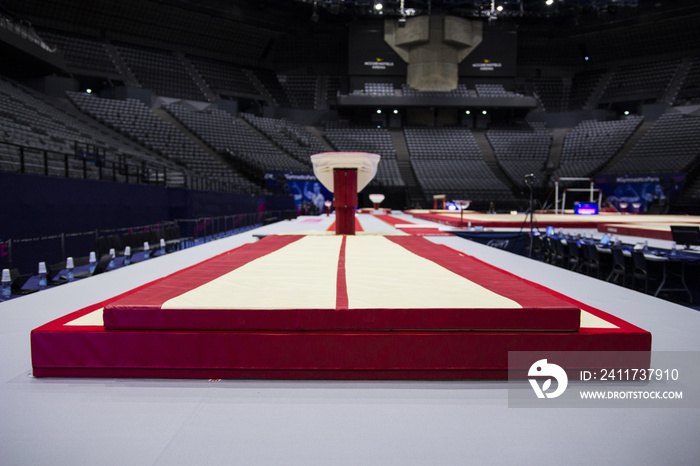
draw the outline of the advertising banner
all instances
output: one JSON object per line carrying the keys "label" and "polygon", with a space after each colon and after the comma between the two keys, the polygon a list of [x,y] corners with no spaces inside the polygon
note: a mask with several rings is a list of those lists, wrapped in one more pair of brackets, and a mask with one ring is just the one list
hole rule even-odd
{"label": "advertising banner", "polygon": [[293,196],[295,206],[298,212],[303,215],[317,215],[324,213],[324,201],[333,199],[333,194],[324,187],[312,173],[274,171],[268,171],[265,175],[266,184],[275,192],[278,192]]}
{"label": "advertising banner", "polygon": [[685,182],[685,174],[654,174],[650,175],[621,176],[615,175],[599,176],[594,179],[594,183],[602,192],[607,202],[619,210],[637,213],[643,213],[653,206],[666,207],[673,196],[682,188]]}

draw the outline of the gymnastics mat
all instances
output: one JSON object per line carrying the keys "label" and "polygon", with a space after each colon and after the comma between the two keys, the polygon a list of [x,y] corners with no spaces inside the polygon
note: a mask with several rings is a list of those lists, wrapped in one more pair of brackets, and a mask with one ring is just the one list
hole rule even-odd
{"label": "gymnastics mat", "polygon": [[545,330],[571,331],[579,328],[580,309],[510,274],[444,246],[437,245],[419,237],[397,236],[331,236],[271,236],[170,276],[105,306],[104,323],[107,329],[254,330]]}

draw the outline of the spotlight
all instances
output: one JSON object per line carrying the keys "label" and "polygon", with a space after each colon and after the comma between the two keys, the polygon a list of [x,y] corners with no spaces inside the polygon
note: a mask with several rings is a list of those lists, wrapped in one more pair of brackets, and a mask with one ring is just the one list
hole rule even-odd
{"label": "spotlight", "polygon": [[487,113],[486,109],[485,111],[484,109],[482,112],[483,115],[486,115]]}
{"label": "spotlight", "polygon": [[551,6],[554,2],[553,0],[546,0],[546,5]]}
{"label": "spotlight", "polygon": [[374,6],[374,9],[379,12],[383,9],[383,4],[380,2],[376,2]]}
{"label": "spotlight", "polygon": [[382,112],[382,110],[381,109],[377,109],[376,112],[377,114],[381,114]]}
{"label": "spotlight", "polygon": [[394,115],[395,114],[398,114],[399,113],[397,109],[393,110]]}
{"label": "spotlight", "polygon": [[497,11],[502,12],[504,8],[502,7],[504,6],[499,5],[496,9]]}
{"label": "spotlight", "polygon": [[470,110],[467,110],[466,109],[465,114],[470,115],[471,114]]}
{"label": "spotlight", "polygon": [[92,93],[92,89],[88,88],[86,89],[86,93],[90,94]]}

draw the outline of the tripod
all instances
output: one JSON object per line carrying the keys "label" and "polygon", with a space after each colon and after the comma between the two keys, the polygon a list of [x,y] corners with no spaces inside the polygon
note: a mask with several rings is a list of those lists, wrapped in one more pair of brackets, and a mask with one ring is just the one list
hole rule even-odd
{"label": "tripod", "polygon": [[526,216],[521,225],[520,233],[522,233],[525,223],[529,220],[529,232],[528,253],[528,257],[532,257],[533,247],[533,232],[535,231],[534,218],[534,193],[535,175],[531,173],[525,175],[524,178],[525,185],[529,188],[530,193],[529,200],[529,208],[527,212]]}

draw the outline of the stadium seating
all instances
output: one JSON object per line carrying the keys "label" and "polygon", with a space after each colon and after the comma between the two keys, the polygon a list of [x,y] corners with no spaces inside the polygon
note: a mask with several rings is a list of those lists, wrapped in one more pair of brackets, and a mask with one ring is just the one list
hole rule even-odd
{"label": "stadium seating", "polygon": [[494,150],[495,155],[500,165],[516,186],[525,187],[524,175],[533,173],[539,185],[546,180],[545,171],[545,166],[550,153],[551,136],[548,130],[542,125],[538,125],[531,130],[489,130],[486,134]]}
{"label": "stadium seating", "polygon": [[60,49],[67,62],[72,66],[84,69],[96,70],[104,73],[117,74],[118,71],[108,54],[102,43],[92,38],[45,30],[39,31],[47,43]]}
{"label": "stadium seating", "polygon": [[249,113],[241,113],[240,117],[266,136],[279,147],[307,166],[307,170],[311,169],[310,155],[327,151],[316,136],[305,129],[301,126],[287,119],[280,119],[259,117]]}
{"label": "stadium seating", "polygon": [[[2,138],[2,168],[8,171],[22,171],[20,156],[24,155],[24,171],[30,173],[98,179],[100,175],[98,166],[93,162],[88,164],[76,157],[78,148],[90,147],[102,157],[101,164],[106,169],[103,178],[118,181],[127,181],[128,174],[140,171],[144,165],[148,167],[143,176],[150,171],[167,173],[167,183],[172,186],[183,186],[185,182],[184,168],[162,158],[118,134],[111,131],[55,99],[7,80],[0,79],[0,134]],[[137,181],[135,176],[128,181]]]}
{"label": "stadium seating", "polygon": [[670,112],[662,115],[626,156],[610,166],[604,169],[604,173],[617,174],[674,173],[684,173],[699,158],[697,147],[700,147],[700,118],[676,112]]}
{"label": "stadium seating", "polygon": [[602,96],[600,101],[615,101],[627,97],[641,95],[647,95],[657,99],[662,97],[681,62],[678,58],[672,60],[668,60],[626,65],[621,66],[615,71]]}
{"label": "stadium seating", "polygon": [[69,93],[69,97],[81,110],[107,125],[114,128],[165,158],[187,167],[195,173],[219,180],[232,185],[242,192],[257,192],[257,187],[238,174],[221,160],[208,153],[175,127],[160,118],[141,102],[135,99],[119,100],[99,98],[86,93]]}
{"label": "stadium seating", "polygon": [[629,116],[624,119],[603,122],[588,120],[581,122],[568,133],[565,139],[559,168],[555,172],[555,177],[589,177],[593,175],[619,151],[630,137],[637,129],[643,120],[642,116]]}
{"label": "stadium seating", "polygon": [[214,109],[202,111],[192,111],[182,105],[176,104],[167,106],[167,110],[193,133],[219,153],[229,153],[262,171],[273,170],[308,171],[310,166],[292,157],[268,140],[257,134],[252,128],[225,111]]}
{"label": "stadium seating", "polygon": [[361,152],[375,153],[381,156],[381,162],[378,166],[376,178],[371,182],[375,185],[381,185],[395,187],[403,187],[405,183],[400,174],[397,161],[396,152],[388,130],[382,128],[362,127],[349,127],[345,125],[336,125],[328,124],[325,130],[325,135],[328,140],[338,151]]}
{"label": "stadium seating", "polygon": [[453,199],[466,199],[490,202],[512,200],[513,196],[511,191],[493,172],[484,160],[480,149],[471,132],[464,128],[427,128],[411,127],[405,129],[406,140],[415,174],[425,194],[427,200],[432,200],[433,195],[444,194]]}
{"label": "stadium seating", "polygon": [[172,52],[144,47],[140,47],[121,43],[115,46],[117,50],[141,85],[145,88],[155,91],[158,95],[168,97],[176,97],[201,101],[206,100],[205,92],[196,83],[183,65]]}

